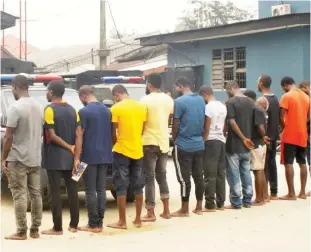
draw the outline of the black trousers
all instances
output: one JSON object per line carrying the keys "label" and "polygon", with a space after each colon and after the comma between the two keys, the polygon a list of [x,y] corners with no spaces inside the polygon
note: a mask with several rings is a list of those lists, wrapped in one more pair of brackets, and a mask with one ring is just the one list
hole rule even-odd
{"label": "black trousers", "polygon": [[270,188],[270,192],[271,196],[276,196],[278,193],[278,180],[277,171],[276,156],[277,142],[276,140],[272,140],[271,139],[270,144],[267,149],[265,165],[265,174],[268,184],[269,182]]}
{"label": "black trousers", "polygon": [[216,199],[217,207],[220,208],[224,206],[226,193],[225,189],[226,169],[226,157],[225,144],[219,140],[210,140],[205,143],[205,150],[203,166],[204,172],[205,199],[205,209],[216,209],[215,201]]}
{"label": "black trousers", "polygon": [[52,212],[54,227],[53,227],[55,231],[62,231],[62,207],[60,187],[62,177],[64,178],[67,191],[68,201],[69,201],[70,215],[71,220],[68,226],[72,228],[77,228],[79,221],[79,202],[77,188],[77,182],[71,179],[72,175],[72,170],[48,170],[47,173],[51,190]]}
{"label": "black trousers", "polygon": [[180,184],[181,188],[181,192],[182,202],[189,202],[189,198],[191,189],[191,174],[195,184],[195,193],[197,201],[202,201],[203,199],[204,192],[203,169],[203,159],[204,151],[188,152],[184,151],[180,149],[175,146],[173,152],[173,159],[175,166],[177,179]]}

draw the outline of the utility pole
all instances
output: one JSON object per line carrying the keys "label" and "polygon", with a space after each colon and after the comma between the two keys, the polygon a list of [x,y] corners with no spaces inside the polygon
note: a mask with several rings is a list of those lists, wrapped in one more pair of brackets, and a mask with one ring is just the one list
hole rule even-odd
{"label": "utility pole", "polygon": [[20,38],[19,45],[19,58],[21,61],[22,57],[22,0],[19,1],[20,15],[19,19],[20,23],[20,29],[19,31],[20,35],[19,33]]}
{"label": "utility pole", "polygon": [[[5,34],[4,30],[6,29],[3,29],[2,34],[2,58],[4,58],[5,43]],[[3,0],[3,13],[4,11],[5,4],[4,1],[6,0]]]}
{"label": "utility pole", "polygon": [[24,5],[24,14],[25,18],[24,16],[25,20],[25,43],[24,56],[26,62],[27,60],[27,52],[28,54],[27,49],[27,3],[26,3],[27,1],[25,0]]}
{"label": "utility pole", "polygon": [[106,18],[105,1],[107,0],[100,0],[100,45],[99,50],[100,68],[101,70],[104,69],[107,64],[107,56],[109,56],[109,50],[107,49],[106,40]]}

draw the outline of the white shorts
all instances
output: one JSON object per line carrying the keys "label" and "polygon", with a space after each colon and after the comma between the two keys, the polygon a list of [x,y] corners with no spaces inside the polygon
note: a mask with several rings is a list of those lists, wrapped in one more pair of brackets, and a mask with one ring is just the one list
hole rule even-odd
{"label": "white shorts", "polygon": [[259,147],[255,149],[251,150],[251,170],[264,170],[265,165],[266,153],[267,148],[266,145],[259,145]]}

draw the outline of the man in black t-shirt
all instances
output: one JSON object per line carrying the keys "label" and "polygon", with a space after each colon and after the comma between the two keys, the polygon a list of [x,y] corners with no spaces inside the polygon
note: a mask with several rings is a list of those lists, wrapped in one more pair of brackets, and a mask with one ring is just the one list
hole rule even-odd
{"label": "man in black t-shirt", "polygon": [[[257,105],[255,105],[254,109],[253,130],[251,139],[254,144],[254,148],[251,152],[251,169],[253,170],[255,178],[255,182],[256,198],[252,204],[254,206],[261,206],[264,204],[264,200],[266,184],[266,180],[264,170],[265,164],[266,150],[265,137],[267,126],[267,121],[265,109],[267,108],[268,101],[264,97],[260,97],[257,102]],[[256,93],[251,90],[246,90],[243,94],[249,97],[252,102],[256,103]]]}
{"label": "man in black t-shirt", "polygon": [[276,158],[277,142],[279,139],[280,132],[279,131],[279,117],[280,111],[279,102],[277,98],[270,89],[272,81],[270,76],[266,75],[261,75],[258,81],[258,91],[262,93],[263,97],[265,97],[268,101],[268,107],[267,112],[268,116],[267,129],[267,135],[270,139],[270,143],[267,149],[265,168],[265,173],[267,181],[270,185],[270,198],[267,194],[265,197],[265,201],[274,200],[278,200],[278,184],[277,169]]}
{"label": "man in black t-shirt", "polygon": [[82,137],[80,119],[77,111],[70,105],[65,102],[62,98],[65,92],[65,84],[60,81],[51,81],[48,86],[47,91],[47,100],[51,103],[45,108],[44,117],[44,129],[43,154],[43,166],[47,171],[51,195],[51,206],[54,226],[50,229],[41,232],[45,235],[63,235],[62,216],[62,209],[60,187],[62,177],[65,182],[69,202],[70,212],[70,221],[68,230],[71,232],[77,232],[77,228],[79,220],[79,202],[77,188],[77,184],[72,178],[72,172],[76,171],[80,162],[80,156],[82,145]]}
{"label": "man in black t-shirt", "polygon": [[[252,182],[250,171],[250,150],[254,148],[254,144],[251,140],[253,124],[253,114],[254,104],[246,96],[242,94],[237,83],[233,81],[226,85],[226,90],[230,99],[226,102],[227,110],[228,133],[226,145],[226,156],[228,165],[227,168],[227,177],[230,188],[230,198],[231,206],[228,208],[239,209],[243,206],[246,207],[251,207],[253,193]],[[243,190],[240,188],[241,181]],[[243,191],[243,199],[241,199],[242,193]]]}

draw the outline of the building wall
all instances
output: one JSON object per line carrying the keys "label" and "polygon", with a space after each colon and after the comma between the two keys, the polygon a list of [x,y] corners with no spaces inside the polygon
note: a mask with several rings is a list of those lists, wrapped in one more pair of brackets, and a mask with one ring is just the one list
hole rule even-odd
{"label": "building wall", "polygon": [[204,65],[204,83],[211,83],[212,49],[219,49],[246,46],[246,87],[250,89],[256,90],[256,84],[258,79],[261,74],[267,74],[271,76],[273,81],[273,91],[280,97],[282,93],[279,83],[281,78],[287,75],[292,76],[298,82],[304,79],[309,79],[310,75],[310,28],[295,28],[243,36],[239,36],[228,38],[202,41],[197,44],[184,43],[171,45],[174,49],[170,48],[168,54],[168,66],[173,67],[191,65]]}
{"label": "building wall", "polygon": [[301,0],[293,1],[276,1],[266,0],[265,0],[258,1],[259,18],[262,18],[271,17],[272,15],[271,7],[276,5],[285,4],[290,4],[291,6],[291,13],[305,13],[310,12],[310,1],[306,0],[302,1]]}

